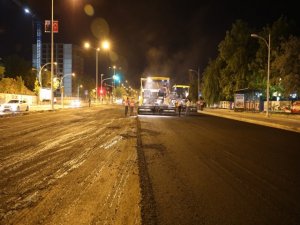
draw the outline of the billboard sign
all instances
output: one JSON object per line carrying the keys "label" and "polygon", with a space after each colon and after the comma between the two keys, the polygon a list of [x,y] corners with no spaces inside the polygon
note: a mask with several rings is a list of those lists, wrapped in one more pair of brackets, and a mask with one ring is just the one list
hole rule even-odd
{"label": "billboard sign", "polygon": [[[44,27],[45,33],[50,33],[51,31],[51,20],[45,20],[45,29]],[[58,20],[53,20],[53,33],[58,33],[59,26],[58,24]]]}
{"label": "billboard sign", "polygon": [[235,94],[234,97],[234,104],[235,102],[234,106],[235,110],[244,110],[244,99],[245,101],[244,96],[244,94]]}

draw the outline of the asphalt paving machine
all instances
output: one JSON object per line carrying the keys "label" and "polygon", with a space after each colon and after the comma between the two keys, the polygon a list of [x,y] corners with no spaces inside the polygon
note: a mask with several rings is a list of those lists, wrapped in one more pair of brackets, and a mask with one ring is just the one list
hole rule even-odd
{"label": "asphalt paving machine", "polygon": [[162,76],[152,76],[145,78],[141,78],[141,83],[140,94],[139,99],[138,114],[161,115],[176,115],[175,101],[172,101],[170,86],[170,78]]}

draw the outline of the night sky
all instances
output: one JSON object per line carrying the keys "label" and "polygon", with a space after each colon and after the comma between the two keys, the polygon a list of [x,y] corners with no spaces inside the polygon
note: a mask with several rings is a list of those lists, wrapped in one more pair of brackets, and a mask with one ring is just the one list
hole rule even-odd
{"label": "night sky", "polygon": [[[90,41],[95,48],[102,39],[109,38],[112,43],[112,50],[108,53],[100,53],[99,73],[109,74],[108,65],[116,65],[122,68],[122,72],[129,81],[137,86],[140,77],[153,74],[160,74],[171,77],[178,82],[187,83],[188,69],[195,69],[199,68],[202,73],[210,58],[216,58],[218,44],[224,39],[226,32],[238,18],[246,22],[252,27],[259,29],[266,25],[271,24],[282,15],[295,21],[300,27],[300,12],[295,1],[244,1],[201,1],[153,0],[149,1],[101,0],[54,0],[54,18],[59,20],[59,34],[55,34],[55,42],[76,44],[82,47],[83,41]],[[4,58],[9,55],[17,54],[31,61],[31,45],[33,41],[32,17],[25,14],[22,7],[28,6],[40,20],[51,19],[51,0],[0,0],[0,57]],[[95,79],[95,50],[84,51],[86,78]],[[43,42],[49,42],[51,35],[43,33]]]}

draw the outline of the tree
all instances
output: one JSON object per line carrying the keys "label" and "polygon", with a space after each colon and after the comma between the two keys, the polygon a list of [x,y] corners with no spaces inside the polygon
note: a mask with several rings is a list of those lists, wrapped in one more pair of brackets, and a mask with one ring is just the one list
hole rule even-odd
{"label": "tree", "polygon": [[35,89],[34,88],[35,75],[32,70],[31,66],[31,62],[26,60],[22,58],[17,55],[11,55],[4,60],[5,70],[5,74],[4,72],[5,77],[15,78],[16,79],[18,77],[22,77],[22,81],[23,80],[25,85],[31,90]]}
{"label": "tree", "polygon": [[251,78],[251,72],[249,68],[249,63],[253,60],[254,56],[253,51],[250,50],[252,46],[250,40],[250,36],[251,30],[246,23],[238,19],[232,26],[231,30],[226,32],[225,38],[219,45],[219,56],[222,61],[224,61],[225,65],[220,72],[220,83],[222,95],[225,99],[233,99],[233,92],[239,89],[246,88],[249,86],[249,81]]}
{"label": "tree", "polygon": [[220,57],[215,60],[210,60],[208,65],[205,70],[203,74],[203,79],[202,90],[203,96],[208,105],[212,105],[220,100],[220,94],[221,90],[219,84],[221,61]]}
{"label": "tree", "polygon": [[282,85],[282,91],[285,97],[289,97],[290,94],[295,93],[299,96],[300,94],[300,38],[292,36],[286,41],[281,43],[280,48],[278,55],[272,64],[273,69],[277,72],[277,79],[273,80],[275,84]]}
{"label": "tree", "polygon": [[24,79],[24,83],[27,88],[33,91],[34,91],[35,85],[36,75],[35,70],[34,72],[31,68],[29,72],[28,70],[28,73],[24,76],[21,77]]}
{"label": "tree", "polygon": [[33,92],[31,92],[24,84],[24,80],[23,82],[22,77],[17,77],[16,79],[12,78],[5,78],[1,79],[0,84],[0,93],[5,93],[22,94],[33,94]]}
{"label": "tree", "polygon": [[[276,59],[280,53],[281,49],[280,50],[281,43],[286,41],[288,37],[294,29],[295,25],[292,21],[288,21],[287,18],[282,16],[271,25],[273,26],[268,26],[263,27],[262,31],[256,34],[268,40],[268,35],[271,34],[271,54],[270,59],[271,63],[270,70],[270,96],[272,96],[272,92],[279,91],[282,89],[280,82],[280,75],[279,71],[275,68],[273,63]],[[250,68],[253,74],[253,78],[250,83],[254,88],[262,90],[266,90],[267,82],[267,68],[268,48],[265,42],[259,39],[258,42],[256,39],[257,46],[252,49],[256,49],[256,53],[255,58],[250,64]]]}
{"label": "tree", "polygon": [[196,71],[189,71],[189,87],[190,85],[189,94],[189,99],[193,101],[197,101],[198,99],[198,77]]}
{"label": "tree", "polygon": [[113,92],[114,96],[118,98],[122,98],[122,97],[127,95],[127,93],[125,89],[126,88],[120,87],[115,87]]}
{"label": "tree", "polygon": [[33,90],[37,96],[39,96],[40,90],[41,88],[38,80],[37,77],[34,83],[34,90]]}
{"label": "tree", "polygon": [[4,77],[5,67],[1,65],[0,66],[0,78],[3,78]]}

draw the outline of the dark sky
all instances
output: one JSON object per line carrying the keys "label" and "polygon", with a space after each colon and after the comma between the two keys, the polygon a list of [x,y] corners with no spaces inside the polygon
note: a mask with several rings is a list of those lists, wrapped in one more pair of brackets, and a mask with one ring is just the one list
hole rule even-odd
{"label": "dark sky", "polygon": [[[112,41],[112,51],[100,54],[100,65],[99,73],[109,73],[107,67],[114,64],[122,68],[122,72],[128,80],[137,85],[141,76],[151,74],[160,74],[174,78],[179,82],[187,82],[188,69],[195,69],[200,68],[201,73],[210,59],[216,57],[218,44],[224,39],[226,31],[231,29],[231,24],[239,18],[248,23],[251,27],[259,29],[267,24],[271,24],[282,15],[295,20],[299,27],[300,21],[299,8],[291,1],[222,1],[213,0],[207,1],[195,0],[191,1],[163,0],[138,1],[112,0],[54,0],[54,17],[60,21],[60,32],[55,37],[55,42],[76,44],[81,46],[84,41],[89,40],[95,47],[99,41],[108,38]],[[42,20],[51,19],[51,0],[0,0],[0,57],[4,58],[8,55],[16,53],[31,60],[32,26],[32,18],[23,12],[22,6],[28,6]],[[90,51],[84,53],[86,63],[85,70],[88,77],[94,78],[95,70],[95,52]],[[50,35],[43,33],[43,41],[47,43]]]}

